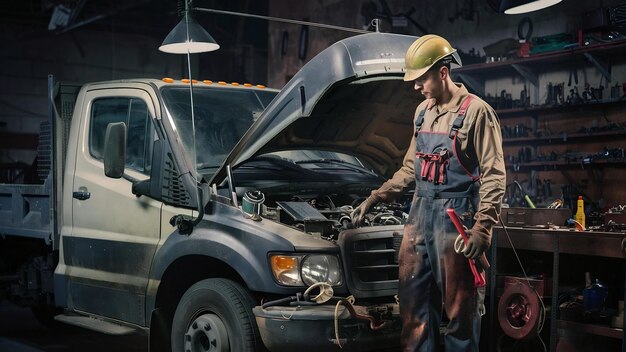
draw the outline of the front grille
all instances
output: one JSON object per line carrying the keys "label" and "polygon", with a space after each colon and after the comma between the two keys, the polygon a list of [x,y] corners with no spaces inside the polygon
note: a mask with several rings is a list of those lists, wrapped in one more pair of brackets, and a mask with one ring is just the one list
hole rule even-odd
{"label": "front grille", "polygon": [[394,232],[401,235],[403,227],[399,226],[379,226],[343,231],[339,236],[338,243],[340,247],[347,275],[346,281],[350,291],[356,298],[365,297],[376,297],[396,295],[398,286],[398,276],[397,251],[394,247]]}

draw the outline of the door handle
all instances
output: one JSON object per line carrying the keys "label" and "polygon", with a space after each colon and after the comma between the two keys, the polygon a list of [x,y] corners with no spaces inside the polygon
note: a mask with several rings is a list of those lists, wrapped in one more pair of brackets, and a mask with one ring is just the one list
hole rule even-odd
{"label": "door handle", "polygon": [[86,200],[90,198],[90,192],[84,191],[74,191],[73,194],[73,198],[80,200]]}

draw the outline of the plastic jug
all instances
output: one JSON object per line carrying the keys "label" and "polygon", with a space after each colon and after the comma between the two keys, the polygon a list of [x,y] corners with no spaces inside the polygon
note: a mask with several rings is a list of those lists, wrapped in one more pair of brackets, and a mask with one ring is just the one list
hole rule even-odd
{"label": "plastic jug", "polygon": [[588,287],[583,290],[583,306],[586,311],[600,311],[604,310],[605,306],[605,301],[608,294],[608,288],[597,279],[594,283],[589,287]]}

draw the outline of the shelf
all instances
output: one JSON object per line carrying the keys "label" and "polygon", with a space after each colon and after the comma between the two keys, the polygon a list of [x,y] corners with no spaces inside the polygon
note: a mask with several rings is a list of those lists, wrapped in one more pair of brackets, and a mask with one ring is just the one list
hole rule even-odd
{"label": "shelf", "polygon": [[453,73],[465,74],[484,73],[496,73],[503,70],[515,70],[514,65],[535,66],[543,66],[547,64],[565,63],[563,62],[571,63],[573,58],[588,59],[588,54],[595,54],[608,55],[626,51],[626,40],[620,40],[607,43],[597,44],[587,46],[535,54],[525,58],[514,59],[490,63],[474,64],[456,68]]}
{"label": "shelf", "polygon": [[499,118],[526,116],[535,116],[539,114],[551,114],[570,112],[577,112],[596,111],[600,107],[609,107],[622,105],[626,103],[626,99],[621,99],[617,100],[603,100],[599,102],[592,102],[583,104],[552,106],[534,106],[523,108],[501,109],[495,110]]}
{"label": "shelf", "polygon": [[503,139],[503,144],[508,145],[526,145],[531,144],[535,145],[558,144],[563,144],[593,140],[600,138],[607,139],[615,139],[626,136],[626,130],[619,131],[606,131],[590,133],[568,133],[565,138],[563,135],[557,135],[541,137],[531,137],[509,138]]}
{"label": "shelf", "polygon": [[504,248],[511,248],[509,237],[517,250],[524,250],[553,253],[555,248],[555,242],[558,243],[559,253],[565,254],[613,258],[620,260],[626,259],[626,252],[622,246],[622,242],[625,237],[625,233],[612,232],[590,231],[576,231],[569,229],[550,229],[531,227],[516,227],[506,226],[506,233],[501,226],[494,226],[493,230],[496,237],[497,250]]}
{"label": "shelf", "polygon": [[519,58],[489,63],[472,64],[451,70],[453,79],[464,82],[471,91],[481,96],[485,97],[485,76],[501,76],[513,73],[523,77],[534,89],[533,102],[538,102],[540,85],[539,75],[541,71],[554,69],[547,66],[556,66],[562,70],[568,68],[576,67],[585,64],[591,64],[601,73],[606,82],[612,82],[610,57],[623,57],[626,50],[626,39],[604,43],[591,45],[583,47],[577,47],[536,54],[526,58]]}
{"label": "shelf", "polygon": [[619,167],[626,167],[626,160],[604,160],[596,160],[590,163],[589,163],[558,161],[539,161],[520,163],[512,164],[506,161],[506,169],[518,169],[517,172],[521,169],[542,169],[545,171],[558,171],[565,168],[572,169],[577,168],[581,170],[596,167],[612,166]]}
{"label": "shelf", "polygon": [[562,328],[571,331],[576,331],[596,335],[619,339],[623,339],[624,334],[622,329],[609,327],[609,326],[576,322],[572,321],[562,320],[558,320],[558,328]]}

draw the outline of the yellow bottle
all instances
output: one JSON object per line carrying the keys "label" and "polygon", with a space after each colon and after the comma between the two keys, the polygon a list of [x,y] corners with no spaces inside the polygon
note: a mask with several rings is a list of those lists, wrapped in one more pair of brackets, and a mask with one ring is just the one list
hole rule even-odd
{"label": "yellow bottle", "polygon": [[579,223],[580,223],[583,228],[586,228],[585,220],[584,205],[583,197],[579,195],[577,202],[577,210],[575,214],[575,220]]}

